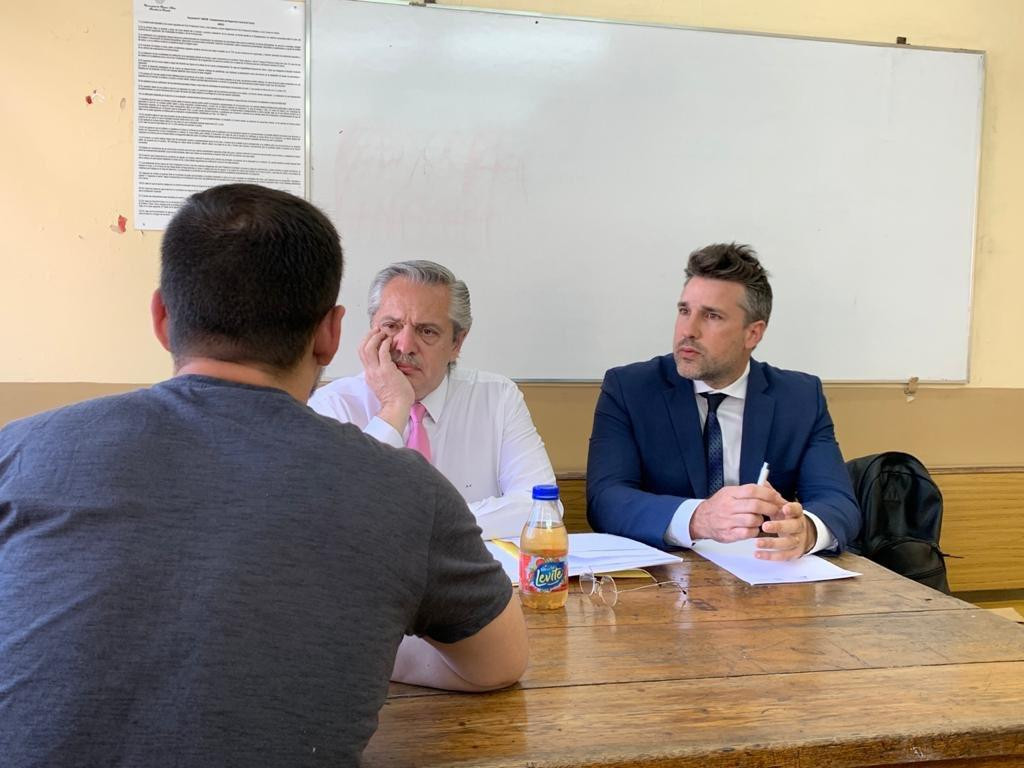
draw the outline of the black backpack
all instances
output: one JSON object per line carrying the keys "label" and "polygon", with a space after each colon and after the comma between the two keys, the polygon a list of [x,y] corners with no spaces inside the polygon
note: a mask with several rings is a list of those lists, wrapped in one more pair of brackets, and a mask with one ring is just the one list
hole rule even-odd
{"label": "black backpack", "polygon": [[949,594],[944,555],[938,547],[942,518],[942,494],[921,462],[909,454],[898,452],[886,452],[853,459],[846,462],[856,497],[862,513],[862,530],[850,547],[851,551],[864,556],[888,569],[933,588]]}

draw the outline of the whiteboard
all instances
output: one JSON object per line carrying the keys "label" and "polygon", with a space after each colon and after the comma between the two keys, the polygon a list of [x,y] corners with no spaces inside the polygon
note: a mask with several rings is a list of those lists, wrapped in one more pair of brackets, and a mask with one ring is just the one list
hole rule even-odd
{"label": "whiteboard", "polygon": [[475,320],[461,362],[523,380],[599,380],[607,368],[669,352],[688,252],[711,242],[734,241],[753,245],[771,274],[776,306],[756,358],[834,381],[966,381],[984,68],[983,53],[866,44],[347,0],[313,0],[310,9],[310,197],[338,224],[347,257],[341,300],[349,308],[341,350],[328,375],[350,375],[360,370],[354,346],[366,331],[366,291],[373,273],[391,261],[424,257],[447,265],[470,286]]}

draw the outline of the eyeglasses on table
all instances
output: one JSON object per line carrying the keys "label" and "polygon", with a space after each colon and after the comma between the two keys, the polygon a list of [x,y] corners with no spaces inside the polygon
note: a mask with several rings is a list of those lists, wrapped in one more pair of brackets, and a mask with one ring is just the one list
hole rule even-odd
{"label": "eyeglasses on table", "polygon": [[579,575],[578,585],[579,591],[584,595],[595,601],[599,600],[609,607],[614,607],[617,603],[620,596],[630,592],[653,588],[668,588],[677,590],[685,596],[687,592],[679,582],[673,581],[654,582],[640,586],[620,590],[612,576],[595,574],[591,569]]}

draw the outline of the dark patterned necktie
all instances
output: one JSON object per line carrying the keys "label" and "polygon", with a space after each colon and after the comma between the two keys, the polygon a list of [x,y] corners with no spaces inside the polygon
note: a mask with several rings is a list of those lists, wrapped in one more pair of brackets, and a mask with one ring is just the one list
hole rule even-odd
{"label": "dark patterned necktie", "polygon": [[708,496],[710,497],[724,486],[723,442],[721,429],[717,415],[717,409],[727,396],[721,393],[700,393],[707,400],[708,410],[703,434],[708,480]]}

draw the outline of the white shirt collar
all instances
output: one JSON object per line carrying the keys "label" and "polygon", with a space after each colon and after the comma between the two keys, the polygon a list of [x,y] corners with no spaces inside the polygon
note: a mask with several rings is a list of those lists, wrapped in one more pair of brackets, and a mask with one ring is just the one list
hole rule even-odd
{"label": "white shirt collar", "polygon": [[440,420],[447,398],[449,383],[450,371],[445,376],[437,388],[419,400],[425,408],[427,413],[436,424]]}
{"label": "white shirt collar", "polygon": [[745,399],[750,369],[750,362],[748,360],[744,370],[740,377],[726,387],[715,390],[703,381],[699,380],[693,380],[694,391],[698,394],[706,392],[719,392],[741,400]]}

